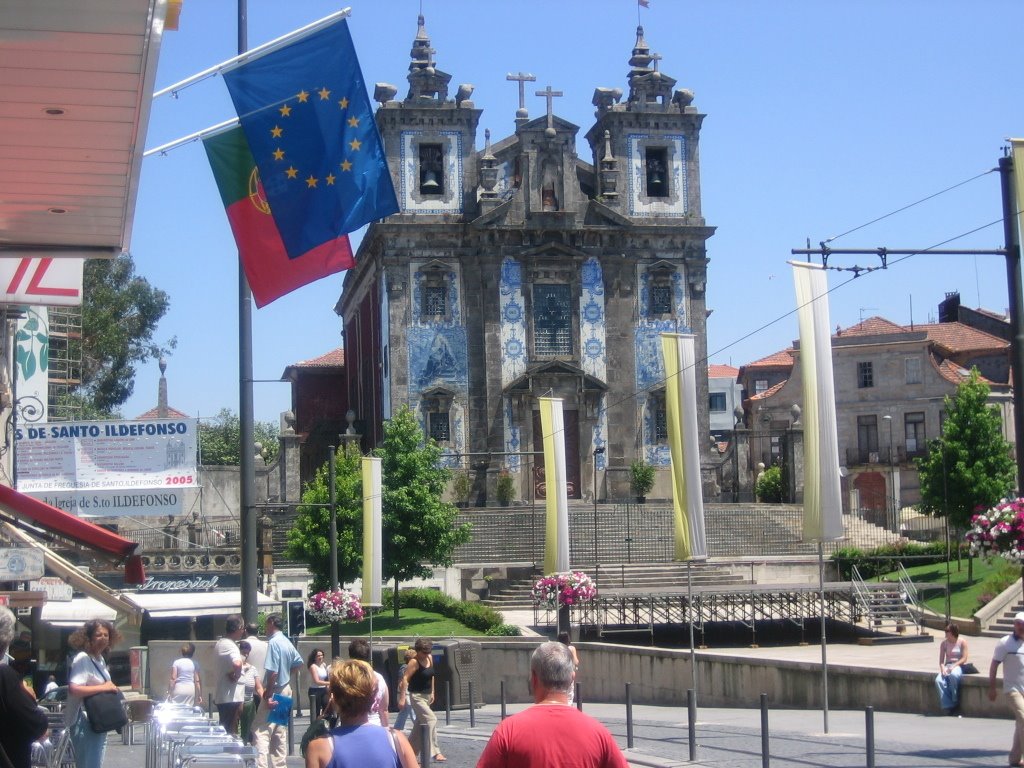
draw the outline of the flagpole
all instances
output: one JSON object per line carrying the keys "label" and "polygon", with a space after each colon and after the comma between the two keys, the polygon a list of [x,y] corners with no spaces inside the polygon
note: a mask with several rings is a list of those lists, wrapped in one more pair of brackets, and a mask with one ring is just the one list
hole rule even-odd
{"label": "flagpole", "polygon": [[[238,55],[204,70],[153,93],[153,100],[169,93],[174,94],[193,84],[209,77],[214,76],[241,63],[278,48],[305,34],[312,32],[337,20],[351,15],[351,8],[347,7],[343,9],[252,49],[247,49],[247,39],[244,41],[240,31]],[[239,21],[243,19],[245,12],[244,8],[246,0],[239,0]]]}
{"label": "flagpole", "polygon": [[825,598],[824,585],[824,573],[823,542],[819,538],[818,545],[819,582],[820,618],[823,697],[823,727],[825,735],[829,733],[828,715],[829,711],[828,700],[828,675]]}
{"label": "flagpole", "polygon": [[[239,377],[240,455],[241,557],[241,605],[243,618],[248,623],[255,622],[257,615],[257,521],[254,503],[255,482],[253,381],[252,342],[252,296],[240,257],[238,263]],[[240,54],[247,50],[247,0],[238,0],[238,50]]]}

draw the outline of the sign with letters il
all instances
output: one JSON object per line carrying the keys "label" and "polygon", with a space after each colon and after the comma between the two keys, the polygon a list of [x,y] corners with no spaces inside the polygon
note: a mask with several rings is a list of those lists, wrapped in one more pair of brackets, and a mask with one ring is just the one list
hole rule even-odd
{"label": "sign with letters il", "polygon": [[10,304],[54,306],[77,306],[82,304],[82,294],[84,258],[51,258],[26,256],[21,258],[0,258],[0,303]]}

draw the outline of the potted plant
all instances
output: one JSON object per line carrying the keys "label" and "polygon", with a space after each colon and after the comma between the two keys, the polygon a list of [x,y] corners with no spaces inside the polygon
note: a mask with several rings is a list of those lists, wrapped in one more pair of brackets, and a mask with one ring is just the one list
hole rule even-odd
{"label": "potted plant", "polygon": [[506,470],[502,470],[497,477],[495,492],[501,505],[508,506],[515,496],[515,490],[514,481],[510,473]]}
{"label": "potted plant", "polygon": [[453,477],[452,484],[452,492],[457,505],[462,507],[466,506],[473,487],[472,479],[468,473],[464,472],[456,472]]}
{"label": "potted plant", "polygon": [[635,459],[630,466],[630,486],[636,498],[637,503],[645,503],[647,494],[653,489],[655,478],[655,468],[642,459]]}

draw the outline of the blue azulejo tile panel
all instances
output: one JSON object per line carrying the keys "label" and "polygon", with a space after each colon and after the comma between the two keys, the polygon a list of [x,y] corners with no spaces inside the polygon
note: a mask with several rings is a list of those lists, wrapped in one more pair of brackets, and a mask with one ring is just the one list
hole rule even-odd
{"label": "blue azulejo tile panel", "polygon": [[[601,396],[597,423],[592,428],[592,450],[603,448],[607,448],[607,394]],[[596,470],[603,470],[607,468],[607,449],[605,452],[595,455]]]}
{"label": "blue azulejo tile panel", "polygon": [[664,366],[662,355],[660,336],[661,332],[674,332],[676,329],[670,320],[663,323],[652,323],[646,326],[635,328],[636,384],[637,391],[643,391],[653,387],[664,386]]}
{"label": "blue azulejo tile panel", "polygon": [[380,345],[383,368],[381,372],[382,392],[382,416],[385,421],[392,417],[391,361],[390,357],[391,353],[390,338],[390,305],[388,293],[389,276],[386,272],[380,283],[380,291],[379,295],[380,305]]}
{"label": "blue azulejo tile panel", "polygon": [[642,419],[642,436],[641,457],[648,463],[654,466],[669,466],[671,462],[669,446],[665,443],[655,443],[655,418],[654,407],[656,400],[645,395],[640,397],[638,401]]}
{"label": "blue azulejo tile panel", "polygon": [[607,379],[606,360],[606,326],[605,295],[602,270],[599,259],[592,257],[583,263],[581,274],[580,317],[580,343],[582,366],[585,372],[603,381]]}
{"label": "blue azulejo tile panel", "polygon": [[505,258],[502,264],[499,285],[501,361],[502,385],[506,387],[525,371],[526,366],[529,361],[526,343],[526,326],[525,307],[522,289],[522,268],[520,263],[513,258]]}
{"label": "blue azulejo tile panel", "polygon": [[407,330],[410,391],[421,391],[434,387],[442,386],[458,392],[467,392],[468,385],[467,343],[465,329],[460,326],[410,326]]}

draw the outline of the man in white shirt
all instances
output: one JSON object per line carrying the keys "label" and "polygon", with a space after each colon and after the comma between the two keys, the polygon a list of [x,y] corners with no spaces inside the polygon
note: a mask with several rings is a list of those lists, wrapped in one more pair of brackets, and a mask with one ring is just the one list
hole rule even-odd
{"label": "man in white shirt", "polygon": [[1015,614],[1012,633],[1001,638],[994,651],[989,673],[989,684],[988,697],[992,702],[997,698],[996,675],[999,665],[1005,662],[1003,670],[1003,691],[1012,714],[1015,720],[1015,731],[1009,755],[1009,766],[1022,766],[1022,746],[1024,746],[1024,612]]}
{"label": "man in white shirt", "polygon": [[247,661],[256,669],[258,679],[263,680],[265,672],[265,666],[268,644],[258,636],[259,628],[255,621],[246,625],[246,640],[250,643],[251,651]]}
{"label": "man in white shirt", "polygon": [[214,649],[216,674],[215,679],[215,696],[220,723],[229,734],[237,734],[244,694],[244,687],[238,683],[243,661],[237,643],[242,637],[245,630],[244,619],[239,615],[228,615],[225,624],[225,635],[216,642]]}

